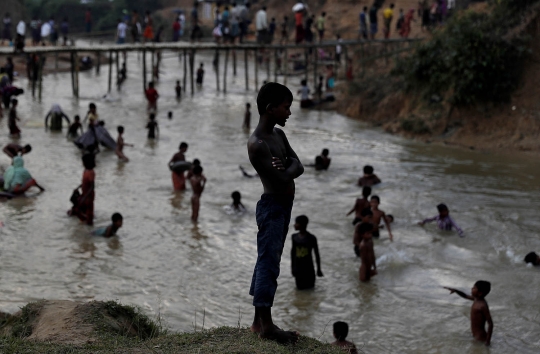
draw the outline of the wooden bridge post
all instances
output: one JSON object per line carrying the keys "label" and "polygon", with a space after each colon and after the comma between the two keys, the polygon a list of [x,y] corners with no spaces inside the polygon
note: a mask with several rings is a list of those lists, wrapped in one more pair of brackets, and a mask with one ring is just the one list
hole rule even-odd
{"label": "wooden bridge post", "polygon": [[248,68],[249,64],[248,57],[248,51],[246,48],[244,51],[244,61],[245,75],[245,79],[246,91],[250,90],[249,89],[249,72]]}
{"label": "wooden bridge post", "polygon": [[153,50],[151,50],[151,81],[155,81],[155,51]]}
{"label": "wooden bridge post", "polygon": [[229,53],[229,49],[226,49],[225,54],[225,58],[223,80],[223,92],[226,92],[227,86],[227,73],[228,63]]}
{"label": "wooden bridge post", "polygon": [[362,43],[361,46],[361,61],[360,59],[361,65],[361,76],[364,77],[365,73],[365,58],[364,43]]}
{"label": "wooden bridge post", "polygon": [[75,71],[75,97],[79,98],[79,62],[78,53],[76,52],[74,53]]}
{"label": "wooden bridge post", "polygon": [[109,51],[109,68],[108,85],[108,90],[109,94],[111,92],[112,82],[112,75],[113,57],[113,50]]}
{"label": "wooden bridge post", "polygon": [[42,91],[43,65],[44,64],[43,55],[39,55],[38,78],[39,82],[38,93],[38,97],[40,101],[42,96]]}
{"label": "wooden bridge post", "polygon": [[[76,95],[75,90],[75,77],[74,58],[74,54],[72,51],[70,54],[70,72],[72,87],[72,93],[74,97]],[[36,80],[38,79],[37,77]]]}
{"label": "wooden bridge post", "polygon": [[191,90],[191,94],[194,95],[194,68],[195,54],[195,50],[192,50],[190,56],[190,74]]}
{"label": "wooden bridge post", "polygon": [[270,82],[271,80],[271,71],[270,67],[271,63],[271,52],[269,48],[266,50],[265,48],[265,57],[267,65],[267,82]]}
{"label": "wooden bridge post", "polygon": [[147,72],[146,63],[146,50],[143,49],[142,53],[143,69],[143,92],[145,92],[147,84],[147,79],[146,70]]}
{"label": "wooden bridge post", "polygon": [[308,50],[306,47],[304,51],[305,63],[305,72],[304,79],[306,80],[306,84],[308,80],[309,66],[309,61]]}
{"label": "wooden bridge post", "polygon": [[236,76],[237,76],[237,59],[236,50],[234,49],[232,50],[233,66],[233,75]]}
{"label": "wooden bridge post", "polygon": [[98,51],[96,54],[96,75],[100,73],[100,66],[101,56],[101,52]]}
{"label": "wooden bridge post", "polygon": [[287,49],[284,49],[284,58],[283,62],[284,68],[284,85],[288,84],[287,83],[288,69],[288,53]]}
{"label": "wooden bridge post", "polygon": [[257,49],[255,49],[254,52],[255,56],[254,54],[255,66],[254,65],[255,72],[255,91],[257,92],[259,88],[258,79],[258,64]]}
{"label": "wooden bridge post", "polygon": [[116,77],[117,89],[120,90],[120,88],[118,84],[119,80],[120,73],[119,60],[119,56],[120,52],[118,51],[116,51]]}
{"label": "wooden bridge post", "polygon": [[314,57],[313,74],[313,81],[314,89],[317,87],[318,83],[317,70],[318,72],[318,53],[316,48],[313,52],[314,53]]}
{"label": "wooden bridge post", "polygon": [[184,93],[186,91],[187,77],[187,52],[185,48],[183,51],[183,75],[184,73],[183,80],[183,89]]}
{"label": "wooden bridge post", "polygon": [[216,87],[218,93],[220,90],[219,70],[219,68],[220,54],[218,49],[216,49],[215,56],[215,65],[216,81]]}
{"label": "wooden bridge post", "polygon": [[278,74],[277,69],[278,71],[278,64],[277,66],[278,60],[278,49],[274,50],[274,82],[277,82],[278,78]]}

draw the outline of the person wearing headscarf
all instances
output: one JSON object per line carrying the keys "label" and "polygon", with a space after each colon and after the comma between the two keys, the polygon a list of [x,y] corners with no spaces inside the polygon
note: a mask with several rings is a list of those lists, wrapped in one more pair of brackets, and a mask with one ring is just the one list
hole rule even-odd
{"label": "person wearing headscarf", "polygon": [[42,191],[46,190],[38,184],[32,177],[26,168],[24,168],[24,161],[21,156],[17,156],[13,158],[13,164],[8,168],[4,174],[4,190],[10,193],[18,195],[24,194],[25,192],[33,186],[35,186]]}

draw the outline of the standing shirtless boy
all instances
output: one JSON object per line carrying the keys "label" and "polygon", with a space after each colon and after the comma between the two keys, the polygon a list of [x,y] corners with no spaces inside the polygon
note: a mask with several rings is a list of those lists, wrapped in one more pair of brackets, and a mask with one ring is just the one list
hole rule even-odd
{"label": "standing shirtless boy", "polygon": [[358,223],[362,218],[361,214],[362,210],[366,209],[371,207],[368,197],[370,196],[372,191],[371,187],[363,187],[362,192],[362,198],[357,198],[355,204],[351,210],[347,213],[347,216],[354,212],[355,212],[355,218],[352,223],[354,225]]}
{"label": "standing shirtless boy", "polygon": [[379,227],[381,219],[383,220],[385,224],[389,234],[390,241],[393,241],[393,236],[391,231],[390,224],[387,219],[386,213],[378,208],[380,202],[380,198],[374,194],[370,200],[371,209],[373,213],[373,227],[374,225],[373,233],[373,237],[379,237],[380,235],[379,231]]}
{"label": "standing shirtless boy", "polygon": [[192,216],[191,218],[193,222],[197,222],[199,213],[200,203],[200,198],[205,187],[206,183],[206,177],[202,173],[203,170],[201,166],[195,166],[193,169],[193,174],[190,179],[191,187],[192,185],[193,194],[191,198],[192,210]]}
{"label": "standing shirtless boy", "polygon": [[365,223],[359,225],[358,229],[358,233],[361,237],[361,241],[359,245],[359,250],[361,261],[361,265],[359,271],[359,277],[360,281],[365,282],[369,281],[371,277],[377,275],[376,258],[374,252],[372,236],[373,225]]}
{"label": "standing shirtless boy", "polygon": [[257,236],[257,248],[258,254],[249,294],[253,296],[253,304],[255,308],[255,315],[251,330],[263,338],[277,341],[281,343],[295,343],[300,335],[296,332],[284,331],[275,326],[272,319],[271,311],[277,286],[277,281],[280,271],[280,262],[290,221],[295,191],[295,185],[294,180],[304,173],[304,168],[281,129],[275,128],[275,124],[284,127],[291,113],[290,109],[293,99],[293,93],[286,87],[277,83],[269,82],[260,89],[257,99],[257,104],[260,117],[258,125],[249,139],[248,144],[248,152],[249,158],[260,178],[264,188],[264,193],[257,204],[256,213],[256,219],[259,230]]}
{"label": "standing shirtless boy", "polygon": [[[445,287],[444,288],[450,291],[450,294],[455,293],[461,297],[473,301],[470,314],[471,318],[471,329],[473,337],[477,340],[485,343],[486,346],[489,346],[491,340],[493,328],[493,322],[490,313],[488,304],[484,297],[489,294],[491,286],[489,281],[477,281],[474,285],[471,291],[471,295],[468,295],[463,292],[453,288]],[[486,321],[488,324],[488,329],[486,333],[485,327]]]}
{"label": "standing shirtless boy", "polygon": [[125,143],[123,138],[124,128],[123,126],[118,126],[117,128],[118,134],[116,151],[115,151],[120,160],[124,162],[129,162],[129,159],[124,155],[123,150],[124,146],[132,146],[134,145]]}

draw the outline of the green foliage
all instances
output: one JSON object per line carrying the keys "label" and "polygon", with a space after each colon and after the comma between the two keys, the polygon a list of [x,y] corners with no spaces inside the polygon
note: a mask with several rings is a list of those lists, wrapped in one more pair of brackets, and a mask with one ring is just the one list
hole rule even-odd
{"label": "green foliage", "polygon": [[[495,6],[491,13],[485,14],[466,12],[451,19],[445,27],[435,33],[431,40],[421,43],[411,56],[398,61],[394,73],[404,77],[408,87],[421,91],[426,95],[438,94],[444,96],[449,94],[452,102],[459,105],[481,102],[495,102],[508,99],[518,84],[522,73],[523,62],[528,52],[525,37],[519,36],[508,39],[504,37],[510,28],[519,22],[524,11],[523,7],[539,0],[502,0],[500,4]],[[516,8],[515,2],[521,3]]]}
{"label": "green foliage", "polygon": [[31,324],[32,320],[37,316],[41,307],[41,302],[33,302],[35,303],[30,303],[25,306],[21,308],[21,315],[12,326],[11,333],[13,337],[20,338],[25,338],[31,335],[33,330]]}

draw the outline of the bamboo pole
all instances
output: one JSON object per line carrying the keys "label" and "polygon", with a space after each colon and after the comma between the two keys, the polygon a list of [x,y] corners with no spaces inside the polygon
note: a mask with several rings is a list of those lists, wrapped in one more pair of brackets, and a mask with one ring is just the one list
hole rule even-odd
{"label": "bamboo pole", "polygon": [[150,81],[155,81],[155,51],[153,50],[151,50],[151,76],[152,80]]}
{"label": "bamboo pole", "polygon": [[228,63],[229,53],[229,49],[226,49],[225,54],[225,58],[223,80],[223,92],[226,92],[227,86],[227,73]]}
{"label": "bamboo pole", "polygon": [[108,85],[108,92],[111,92],[112,80],[112,75],[113,57],[113,53],[112,49],[109,53],[109,68]]}
{"label": "bamboo pole", "polygon": [[190,74],[191,90],[191,94],[194,95],[194,72],[195,50],[193,50],[191,51],[190,60]]}
{"label": "bamboo pole", "polygon": [[[34,70],[33,66],[38,64],[34,62],[30,73],[32,80],[32,97],[35,97],[35,93],[37,77],[34,76]],[[31,56],[31,60],[33,61],[33,56]]]}
{"label": "bamboo pole", "polygon": [[219,50],[216,50],[215,55],[215,64],[216,82],[216,87],[218,93],[220,91],[220,87],[219,70],[219,63],[220,59]]}
{"label": "bamboo pole", "polygon": [[237,61],[236,50],[234,49],[232,50],[233,66],[233,75],[236,76],[237,76]]}
{"label": "bamboo pole", "polygon": [[97,52],[96,55],[96,74],[99,74],[100,72],[101,53],[102,52]]}
{"label": "bamboo pole", "polygon": [[120,74],[119,60],[119,56],[120,52],[118,51],[116,51],[116,77],[117,89],[120,90],[120,86],[118,85]]}
{"label": "bamboo pole", "polygon": [[143,92],[145,92],[147,84],[146,85],[147,78],[146,73],[147,69],[146,60],[146,52],[144,49],[142,52],[143,70]]}
{"label": "bamboo pole", "polygon": [[38,72],[39,82],[39,88],[38,95],[40,101],[42,96],[42,91],[43,65],[43,57],[41,54],[39,57],[39,68]]}
{"label": "bamboo pole", "polygon": [[74,53],[75,71],[75,97],[79,98],[79,63],[78,56],[77,52]]}
{"label": "bamboo pole", "polygon": [[[72,87],[72,93],[74,97],[76,95],[75,88],[75,79],[74,58],[74,52],[70,53],[70,72]],[[37,78],[36,79],[37,81]]]}
{"label": "bamboo pole", "polygon": [[244,50],[244,60],[245,60],[244,64],[245,72],[245,79],[246,91],[250,90],[249,89],[249,72],[248,68],[249,64],[248,57],[248,49]]}
{"label": "bamboo pole", "polygon": [[183,81],[183,89],[184,93],[186,91],[187,75],[187,52],[185,48],[183,51],[183,74],[184,72]]}
{"label": "bamboo pole", "polygon": [[255,73],[255,91],[257,92],[259,88],[258,79],[258,64],[257,49],[255,49],[254,52],[255,56],[254,54],[255,65],[254,67]]}

